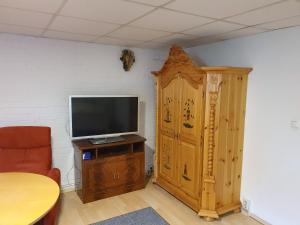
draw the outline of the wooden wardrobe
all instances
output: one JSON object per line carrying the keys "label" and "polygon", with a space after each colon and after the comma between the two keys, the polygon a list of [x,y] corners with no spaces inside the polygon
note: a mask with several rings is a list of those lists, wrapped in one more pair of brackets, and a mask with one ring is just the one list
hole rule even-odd
{"label": "wooden wardrobe", "polygon": [[244,123],[246,99],[247,79],[251,68],[216,67],[197,67],[185,52],[179,46],[173,46],[170,51],[169,57],[160,71],[152,73],[156,76],[157,99],[157,120],[155,166],[154,182],[199,213],[199,216],[205,217],[209,221],[217,218],[222,214],[232,211],[240,211],[241,206],[240,199],[240,191],[243,147]]}

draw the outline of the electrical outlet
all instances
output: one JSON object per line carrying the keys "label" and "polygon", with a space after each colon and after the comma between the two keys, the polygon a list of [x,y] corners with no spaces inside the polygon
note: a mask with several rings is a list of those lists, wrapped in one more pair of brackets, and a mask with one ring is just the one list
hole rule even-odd
{"label": "electrical outlet", "polygon": [[249,213],[250,209],[250,200],[244,198],[242,201],[242,206],[243,210],[247,213]]}

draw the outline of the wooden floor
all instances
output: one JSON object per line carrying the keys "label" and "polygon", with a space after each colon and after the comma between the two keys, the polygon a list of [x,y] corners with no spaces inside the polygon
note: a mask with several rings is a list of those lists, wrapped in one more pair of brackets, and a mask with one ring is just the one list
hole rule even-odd
{"label": "wooden floor", "polygon": [[207,222],[197,216],[196,212],[195,212],[183,204],[171,195],[156,185],[149,182],[145,189],[93,202],[92,203],[82,204],[80,200],[75,192],[70,192],[62,194],[62,208],[60,213],[58,225],[85,225],[103,220],[150,206],[155,209],[158,213],[172,225],[261,225],[260,223],[240,213],[236,214],[231,214],[223,217],[220,220],[212,222]]}

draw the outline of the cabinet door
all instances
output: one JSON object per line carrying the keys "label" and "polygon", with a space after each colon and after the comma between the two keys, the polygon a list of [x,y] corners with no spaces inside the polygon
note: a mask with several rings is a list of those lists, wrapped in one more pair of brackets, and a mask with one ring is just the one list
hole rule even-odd
{"label": "cabinet door", "polygon": [[197,175],[201,176],[197,172],[198,167],[197,166],[198,162],[197,157],[197,150],[195,145],[185,142],[181,142],[179,149],[180,154],[179,161],[179,180],[180,186],[185,192],[194,197],[196,197],[197,191],[197,180],[198,182]]}
{"label": "cabinet door", "polygon": [[160,109],[159,107],[160,113],[160,128],[162,132],[172,137],[174,135],[176,128],[177,122],[176,124],[177,119],[177,115],[176,112],[178,101],[177,102],[178,88],[178,78],[174,79],[168,84],[164,87],[161,88],[160,101]]}
{"label": "cabinet door", "polygon": [[86,174],[88,183],[88,189],[93,190],[101,190],[115,187],[123,185],[132,184],[144,180],[144,167],[143,158],[144,154],[135,154],[134,158],[130,156],[125,156],[113,157],[106,159],[97,161],[93,163],[86,164],[87,172]]}
{"label": "cabinet door", "polygon": [[181,95],[179,103],[179,129],[180,139],[188,141],[196,145],[199,140],[199,136],[202,123],[204,114],[203,111],[203,84],[199,83],[190,83],[193,81],[189,81],[181,77],[180,88]]}
{"label": "cabinet door", "polygon": [[178,159],[178,176],[179,186],[187,193],[192,196],[197,197],[198,193],[199,182],[201,178],[200,161],[201,163],[201,144],[202,140],[201,130],[203,118],[203,83],[193,83],[193,81],[182,78],[180,84],[181,84],[180,89],[181,97],[179,103],[179,143],[178,147],[180,156]]}
{"label": "cabinet door", "polygon": [[177,159],[175,148],[175,140],[172,138],[166,135],[161,134],[160,137],[160,163],[159,168],[160,176],[162,176],[170,182],[174,184],[176,184],[176,179],[175,175],[176,167],[176,157]]}
{"label": "cabinet door", "polygon": [[[123,185],[128,185],[139,182],[144,179],[144,165],[142,157],[133,156],[128,156],[125,160],[119,161],[116,166],[115,177],[115,184],[116,186]],[[144,159],[144,154],[139,154],[142,155]]]}
{"label": "cabinet door", "polygon": [[177,132],[178,118],[177,107],[178,109],[178,78],[175,78],[168,83],[165,87],[161,87],[160,94],[160,101],[159,108],[160,112],[159,121],[159,139],[158,137],[159,145],[159,152],[158,150],[159,158],[159,176],[161,176],[165,179],[174,184],[176,184],[175,169],[176,171],[176,160],[177,156],[176,147],[175,133]]}
{"label": "cabinet door", "polygon": [[100,190],[113,187],[115,186],[115,175],[117,164],[117,162],[113,162],[113,161],[109,162],[105,160],[98,160],[100,161],[92,162],[85,162],[86,172],[85,176],[86,176],[87,185],[87,189],[92,190]]}

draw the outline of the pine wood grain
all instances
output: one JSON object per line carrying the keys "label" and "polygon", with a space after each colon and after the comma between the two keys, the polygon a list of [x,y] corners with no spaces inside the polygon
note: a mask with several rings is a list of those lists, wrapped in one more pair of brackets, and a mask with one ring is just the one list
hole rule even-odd
{"label": "pine wood grain", "polygon": [[160,71],[154,73],[157,85],[157,127],[156,134],[157,138],[155,168],[155,182],[199,213],[197,214],[205,218],[209,221],[231,211],[239,211],[241,206],[240,194],[244,128],[245,105],[246,98],[247,77],[252,68],[218,67],[197,67],[187,54],[179,46],[173,46],[170,51],[169,56]]}

